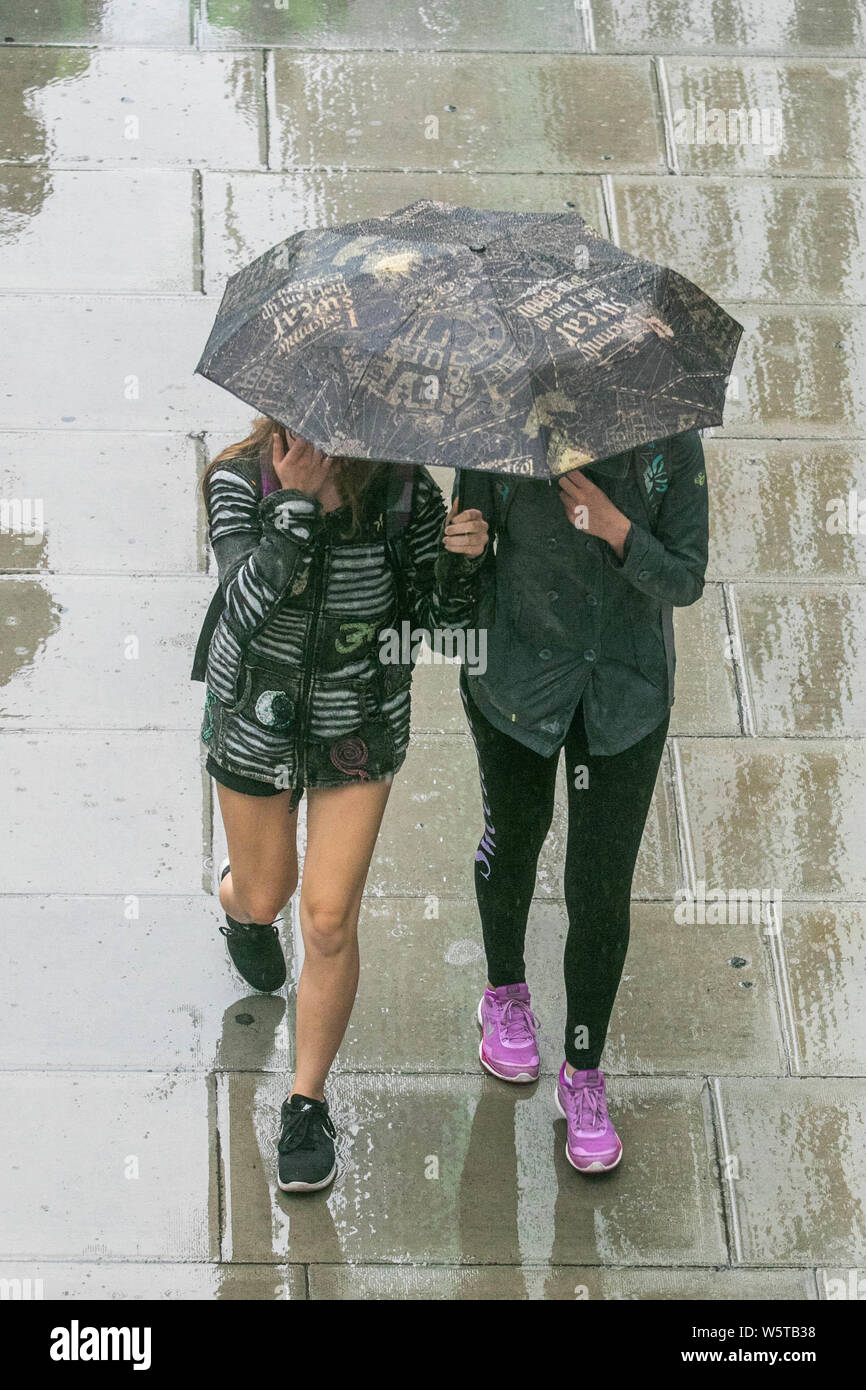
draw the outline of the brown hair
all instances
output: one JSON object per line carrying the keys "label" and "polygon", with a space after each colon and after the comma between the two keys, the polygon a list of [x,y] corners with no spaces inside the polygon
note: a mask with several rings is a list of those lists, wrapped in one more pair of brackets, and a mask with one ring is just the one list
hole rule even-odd
{"label": "brown hair", "polygon": [[[352,517],[349,535],[354,535],[359,527],[363,498],[370,484],[386,465],[381,462],[335,455],[333,462],[336,466],[335,481],[342,501],[351,507]],[[267,416],[255,416],[250,434],[243,439],[224,448],[205,469],[201,484],[206,510],[209,516],[208,489],[210,477],[221,464],[245,454],[255,454],[258,459],[265,448],[269,461],[272,435],[277,432],[286,448],[289,443],[285,426]]]}

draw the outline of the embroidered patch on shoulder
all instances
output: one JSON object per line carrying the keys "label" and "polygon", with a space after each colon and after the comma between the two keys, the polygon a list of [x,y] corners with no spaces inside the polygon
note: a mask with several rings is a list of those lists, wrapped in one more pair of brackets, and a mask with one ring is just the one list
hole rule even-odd
{"label": "embroidered patch on shoulder", "polygon": [[666,491],[668,486],[668,478],[666,473],[663,455],[659,452],[647,465],[644,471],[644,482],[646,489],[649,494],[656,492],[662,493]]}

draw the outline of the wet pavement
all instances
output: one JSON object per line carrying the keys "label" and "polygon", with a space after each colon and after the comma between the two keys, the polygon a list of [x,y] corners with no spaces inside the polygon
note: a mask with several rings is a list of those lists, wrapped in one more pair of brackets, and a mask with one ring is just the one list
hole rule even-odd
{"label": "wet pavement", "polygon": [[[866,24],[858,0],[773,0],[708,7],[697,0],[539,0],[486,7],[460,0],[402,9],[374,0],[282,7],[237,0],[7,0],[0,56],[0,424],[5,440],[0,541],[0,786],[4,956],[0,1104],[7,1155],[0,1207],[0,1288],[35,1280],[44,1298],[309,1299],[812,1299],[832,1297],[866,1266],[865,682],[866,474],[866,136]],[[550,1094],[561,1042],[563,783],[541,864],[529,935],[529,978],[544,1027],[542,1081],[517,1093],[479,1073],[473,1011],[484,977],[471,868],[480,822],[475,763],[449,664],[418,669],[412,750],[391,796],[363,910],[361,990],[329,1092],[341,1126],[339,1178],[331,1193],[296,1199],[275,1190],[273,1135],[292,1062],[296,920],[287,910],[283,934],[293,969],[283,995],[248,997],[224,957],[213,877],[224,843],[198,744],[202,688],[187,681],[193,643],[215,581],[195,486],[206,461],[244,430],[250,412],[193,373],[228,273],[296,228],[371,214],[425,196],[513,209],[576,209],[626,248],[677,266],[746,325],[725,426],[705,439],[714,519],[709,580],[701,605],[678,613],[678,696],[635,881],[632,943],[604,1060],[626,1160],[612,1176],[588,1183],[568,1168]],[[683,919],[682,892],[725,898],[724,912]]]}

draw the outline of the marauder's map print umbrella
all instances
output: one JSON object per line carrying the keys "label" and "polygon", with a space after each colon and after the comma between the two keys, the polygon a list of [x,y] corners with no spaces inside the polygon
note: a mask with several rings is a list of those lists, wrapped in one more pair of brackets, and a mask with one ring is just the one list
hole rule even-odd
{"label": "marauder's map print umbrella", "polygon": [[423,199],[387,216],[294,234],[231,277],[197,371],[303,436],[328,455],[486,470],[546,479],[650,440],[722,422],[725,388],[743,328],[705,293],[673,271],[636,258],[601,237],[577,213],[500,213]]}

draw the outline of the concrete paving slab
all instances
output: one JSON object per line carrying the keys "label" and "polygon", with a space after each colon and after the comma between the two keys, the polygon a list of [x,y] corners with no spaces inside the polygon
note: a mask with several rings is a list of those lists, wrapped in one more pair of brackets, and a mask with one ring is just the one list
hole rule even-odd
{"label": "concrete paving slab", "polygon": [[[634,903],[629,951],[603,1061],[607,1074],[777,1073],[786,1066],[776,1018],[773,972],[760,925],[679,925],[673,904]],[[360,927],[361,975],[358,998],[338,1060],[340,1070],[480,1074],[475,1012],[487,976],[476,902],[403,897],[379,899],[365,898]],[[535,1013],[541,1021],[541,1064],[544,1075],[554,1076],[562,1063],[565,997],[562,962],[567,923],[564,902],[533,902],[526,937],[527,974]]]}
{"label": "concrete paving slab", "polygon": [[724,1165],[730,1176],[725,1188],[735,1264],[827,1265],[863,1266],[866,1261],[866,1222],[863,1215],[866,1186],[862,1157],[866,1135],[866,1080],[803,1079],[786,1081],[754,1080],[720,1081],[718,1090],[725,1122]]}
{"label": "concrete paving slab", "polygon": [[215,586],[208,576],[143,580],[113,576],[28,576],[0,577],[0,604],[6,616],[0,632],[0,718],[5,728],[189,729],[194,737],[201,726],[204,685],[189,679],[197,633]]}
{"label": "concrete paving slab", "polygon": [[496,173],[479,174],[471,170],[416,173],[380,170],[373,173],[349,169],[303,170],[290,173],[206,172],[203,177],[203,219],[206,248],[206,292],[221,292],[227,276],[283,238],[300,229],[377,216],[425,197],[473,206],[532,211],[558,212],[574,209],[604,234],[605,216],[601,181],[597,176]]}
{"label": "concrete paving slab", "polygon": [[111,0],[79,0],[74,6],[45,4],[40,0],[16,0],[14,17],[10,15],[4,21],[4,31],[17,43],[111,45],[185,45],[191,41],[190,0]]}
{"label": "concrete paving slab", "polygon": [[695,879],[728,895],[736,889],[779,894],[786,900],[860,899],[866,896],[866,868],[860,848],[866,756],[859,740],[797,739],[706,740],[685,738],[677,740]]}
{"label": "concrete paving slab", "polygon": [[0,830],[6,850],[0,884],[3,893],[95,893],[99,894],[194,893],[203,887],[207,839],[202,817],[203,772],[196,740],[187,733],[95,732],[64,730],[38,733],[10,732],[0,733]]}
{"label": "concrete paving slab", "polygon": [[[3,258],[0,267],[0,289],[22,290],[128,291],[172,293],[191,292],[196,289],[194,258],[193,180],[190,171],[156,170],[45,171],[44,166],[4,166],[0,172],[0,196],[3,202]],[[94,205],[104,204],[99,221],[94,221]]]}
{"label": "concrete paving slab", "polygon": [[825,587],[799,585],[794,588],[743,584],[734,588],[757,733],[764,735],[815,735],[862,736],[866,731],[866,674],[859,656],[866,642],[866,589],[857,585]]}
{"label": "concrete paving slab", "polygon": [[862,178],[866,172],[866,152],[860,139],[859,116],[866,94],[866,70],[860,62],[843,58],[787,59],[748,56],[733,58],[670,58],[665,61],[676,155],[681,173],[809,176],[818,172],[830,178]]}
{"label": "concrete paving slab", "polygon": [[591,1185],[571,1169],[564,1155],[563,1123],[555,1119],[549,1083],[529,1088],[528,1096],[493,1080],[457,1077],[337,1077],[328,1094],[341,1131],[338,1156],[342,1169],[331,1192],[302,1200],[275,1189],[273,1137],[285,1084],[276,1080],[236,1074],[219,1078],[218,1116],[230,1220],[225,1233],[222,1258],[253,1262],[493,1264],[504,1263],[699,1265],[726,1263],[705,1087],[697,1080],[627,1080],[612,1086],[611,1103],[624,1142],[626,1158],[614,1173]]}
{"label": "concrete paving slab", "polygon": [[866,185],[862,182],[845,182],[823,178],[791,179],[753,177],[741,179],[700,177],[615,179],[614,203],[621,246],[658,263],[670,265],[719,299],[796,304],[863,303],[862,285],[866,271]]}
{"label": "concrete paving slab", "polygon": [[[293,1042],[283,994],[257,995],[234,972],[217,927],[225,921],[215,897],[201,893],[197,896],[9,896],[4,899],[0,938],[5,963],[0,994],[8,1024],[0,1041],[0,1068],[193,1071],[221,1068],[284,1070],[291,1064]],[[291,953],[291,929],[283,930],[284,946]]]}
{"label": "concrete paving slab", "polygon": [[727,627],[723,593],[720,585],[707,585],[698,603],[675,611],[674,620],[677,655],[675,700],[671,715],[670,733],[737,734],[740,728],[733,663],[727,658]]}
{"label": "concrete paving slab", "polygon": [[866,1076],[866,1041],[862,1024],[866,1008],[866,906],[852,902],[843,906],[792,904],[784,921],[784,958],[790,989],[792,1025],[795,1035],[798,1070],[804,1074],[835,1076]]}
{"label": "concrete paving slab", "polygon": [[711,508],[711,535],[709,575],[716,580],[856,580],[866,577],[866,550],[859,529],[859,505],[866,500],[866,446],[862,441],[760,440],[738,441],[718,438],[705,441]]}
{"label": "concrete paving slab", "polygon": [[217,1300],[272,1301],[302,1300],[306,1298],[305,1270],[301,1266],[212,1263],[122,1262],[13,1261],[0,1263],[0,1286],[29,1289],[28,1296],[63,1301]]}
{"label": "concrete paving slab", "polygon": [[743,0],[721,7],[704,7],[679,0],[669,4],[649,7],[637,0],[592,0],[591,9],[595,46],[599,52],[699,53],[794,54],[807,52],[854,54],[866,52],[866,21],[856,0],[820,0],[806,6],[799,0],[773,0],[772,4],[756,7]]}
{"label": "concrete paving slab", "polygon": [[275,54],[275,116],[270,163],[272,167],[352,165],[369,169],[473,169],[478,172],[575,173],[664,172],[663,148],[648,60],[569,55],[465,53],[390,53],[296,54],[282,49]]}
{"label": "concrete paving slab", "polygon": [[458,687],[458,671],[449,663],[436,664],[432,659],[429,663],[420,662],[416,665],[412,687],[412,717],[413,729],[419,732],[466,733],[467,723]]}
{"label": "concrete paving slab", "polygon": [[[474,855],[482,828],[476,756],[469,735],[442,737],[419,735],[412,741],[403,770],[396,776],[370,872],[367,891],[377,895],[428,894],[469,897],[473,894]],[[664,767],[658,781],[635,876],[634,892],[637,897],[672,898],[679,883],[679,860],[672,793]],[[538,895],[561,897],[565,825],[564,769],[561,761],[553,825],[539,860]]]}
{"label": "concrete paving slab", "polygon": [[4,479],[3,496],[8,512],[0,529],[0,570],[103,574],[195,573],[202,570],[205,562],[204,524],[197,505],[198,459],[196,441],[181,433],[133,433],[66,430],[5,431],[2,436]]}
{"label": "concrete paving slab", "polygon": [[0,161],[50,161],[59,167],[85,164],[106,167],[121,165],[252,168],[262,166],[263,93],[254,54],[225,54],[188,51],[11,46],[0,51]]}
{"label": "concrete paving slab", "polygon": [[724,428],[726,436],[764,436],[808,438],[862,437],[866,432],[866,389],[861,366],[866,348],[866,314],[859,310],[806,308],[769,308],[761,310],[728,302],[724,306],[744,327],[744,334],[733,370]]}
{"label": "concrete paving slab", "polygon": [[712,1301],[817,1299],[812,1271],[793,1270],[609,1269],[587,1266],[544,1268],[508,1266],[489,1266],[479,1269],[464,1267],[416,1267],[380,1265],[311,1265],[310,1270],[310,1295],[313,1299],[364,1300],[502,1300],[573,1301],[697,1300]]}
{"label": "concrete paving slab", "polygon": [[205,1077],[164,1074],[71,1072],[46,1074],[35,1071],[0,1075],[0,1110],[6,1142],[7,1163],[1,1201],[0,1256],[10,1259],[128,1259],[207,1260],[218,1254],[215,1181],[209,1169],[209,1083]]}
{"label": "concrete paving slab", "polygon": [[707,1073],[752,1074],[785,1072],[786,1060],[777,1013],[774,971],[763,925],[751,922],[714,925],[680,922],[675,915],[680,904],[633,904],[631,937],[624,973],[611,1021],[604,1061],[606,1071],[631,1074],[664,1073],[701,1075]]}
{"label": "concrete paving slab", "polygon": [[6,349],[2,359],[4,389],[0,402],[0,428],[147,431],[186,431],[222,426],[236,439],[246,436],[254,411],[194,372],[218,308],[218,301],[204,297],[33,295],[9,294],[0,298],[0,317]]}
{"label": "concrete paving slab", "polygon": [[202,0],[201,42],[203,47],[282,46],[311,50],[389,50],[468,49],[571,51],[583,47],[583,29],[572,7],[557,0],[535,0],[527,5],[517,0],[503,0],[495,15],[495,41],[491,43],[490,10],[479,4],[394,9],[383,0],[348,0],[332,13],[317,5],[304,10],[294,7],[266,7],[252,12],[244,0]]}

